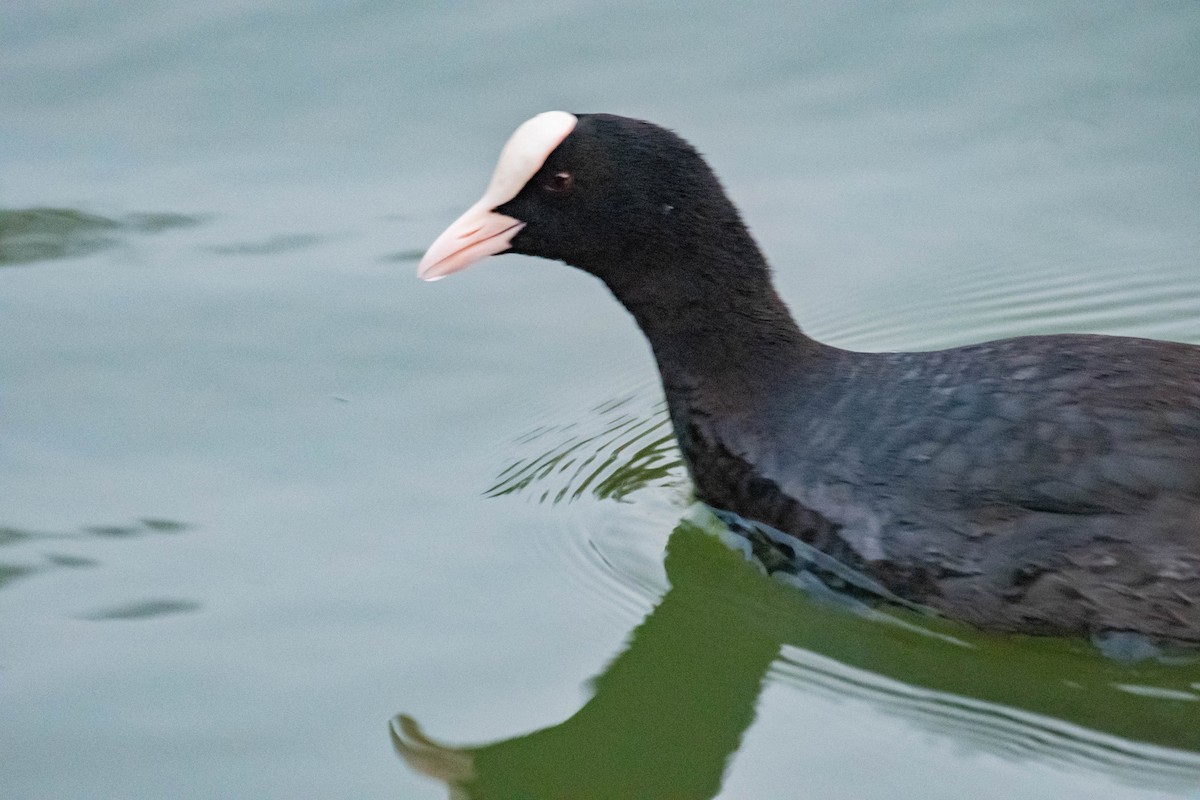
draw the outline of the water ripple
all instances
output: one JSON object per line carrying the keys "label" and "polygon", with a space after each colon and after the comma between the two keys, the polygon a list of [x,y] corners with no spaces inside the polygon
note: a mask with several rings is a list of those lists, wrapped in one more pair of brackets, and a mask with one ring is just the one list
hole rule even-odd
{"label": "water ripple", "polygon": [[634,393],[597,405],[580,420],[559,424],[544,424],[520,437],[516,443],[522,451],[501,472],[486,494],[491,497],[531,492],[530,496],[539,503],[569,503],[588,496],[600,499],[624,500],[636,491],[652,487],[675,489],[686,483],[681,457],[661,398],[649,403],[645,395]]}
{"label": "water ripple", "polygon": [[807,650],[785,645],[780,659],[773,665],[770,677],[840,701],[852,696],[944,736],[1014,759],[1032,759],[1103,771],[1133,784],[1174,790],[1200,773],[1200,758],[1198,754],[1109,735],[1042,714],[963,695],[928,690],[894,681],[881,675],[857,669]]}
{"label": "water ripple", "polygon": [[533,549],[550,569],[567,576],[605,612],[626,623],[643,615],[667,588],[661,561],[666,538],[690,502],[690,485],[672,431],[661,394],[654,384],[643,383],[614,398],[566,416],[566,421],[547,421],[516,438],[514,451],[486,494],[491,497],[522,497],[531,502],[557,507],[547,525],[534,533],[537,541]]}
{"label": "water ripple", "polygon": [[[914,278],[898,291],[896,286],[867,287],[859,304],[840,298],[805,310],[807,322],[814,333],[843,347],[873,349],[930,349],[1030,334],[1079,332],[1141,336],[1200,342],[1200,284],[1196,279],[1195,254],[1179,253],[1155,257],[1110,257],[1081,277],[1077,266],[1078,254],[1065,263],[1049,258],[1022,265],[1018,272],[1006,264],[983,261],[938,278],[936,285],[918,293],[918,281]],[[905,302],[876,300],[876,291],[888,291]]]}

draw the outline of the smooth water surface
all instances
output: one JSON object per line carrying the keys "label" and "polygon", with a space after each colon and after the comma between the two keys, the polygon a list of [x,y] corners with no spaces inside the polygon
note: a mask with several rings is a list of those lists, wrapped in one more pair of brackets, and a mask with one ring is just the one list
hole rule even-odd
{"label": "smooth water surface", "polygon": [[629,319],[593,279],[562,266],[508,255],[429,287],[412,275],[422,248],[482,190],[502,141],[521,120],[549,108],[640,115],[677,129],[708,155],[776,268],[781,291],[809,333],[839,346],[875,349],[929,348],[1033,332],[1087,331],[1200,341],[1200,4],[1166,3],[662,4],[16,3],[0,9],[0,780],[3,798],[322,797],[1149,798],[1200,797],[1200,665],[1185,653],[1120,662],[1084,642],[992,637],[899,611],[877,612],[764,578],[690,494],[664,416],[649,351]]}

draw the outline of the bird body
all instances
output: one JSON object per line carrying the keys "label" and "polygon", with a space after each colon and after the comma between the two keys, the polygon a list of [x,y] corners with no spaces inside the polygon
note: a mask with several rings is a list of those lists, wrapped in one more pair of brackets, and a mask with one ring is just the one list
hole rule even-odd
{"label": "bird body", "polygon": [[[858,353],[821,347],[800,362],[803,370],[777,375],[759,407],[730,414],[698,393],[672,403],[672,416],[701,497],[713,505],[771,525],[860,570],[898,595],[983,627],[1028,632],[1095,632],[1132,629],[1168,638],[1200,639],[1196,606],[1200,588],[1200,359],[1195,348],[1113,337],[1059,336],[1021,338],[929,353]],[[1192,380],[1176,380],[1183,365],[1192,366]],[[1162,405],[1154,412],[1145,408],[1148,396]]]}
{"label": "bird body", "polygon": [[802,333],[772,286],[768,264],[707,164],[682,138],[652,124],[610,115],[550,114],[527,122],[504,149],[525,153],[517,168],[502,160],[489,193],[435,242],[419,268],[423,278],[439,277],[504,249],[561,260],[599,277],[633,316],[650,343],[661,375],[673,426],[699,498],[713,506],[771,526],[871,577],[893,594],[980,627],[1029,633],[1080,634],[1131,631],[1162,639],[1200,642],[1200,346],[1142,339],[1091,335],[1030,336],[931,352],[861,353],[825,346]]}

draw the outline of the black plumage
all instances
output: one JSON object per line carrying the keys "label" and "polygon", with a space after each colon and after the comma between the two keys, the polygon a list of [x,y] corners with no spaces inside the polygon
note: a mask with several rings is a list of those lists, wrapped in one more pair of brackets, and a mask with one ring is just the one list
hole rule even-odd
{"label": "black plumage", "polygon": [[708,165],[681,137],[647,122],[601,114],[579,115],[577,124],[519,193],[494,211],[525,223],[510,243],[515,252],[562,260],[600,278],[634,317],[653,348],[679,444],[701,500],[792,535],[872,577],[896,595],[985,628],[1055,635],[1134,631],[1160,638],[1200,642],[1200,346],[1140,339],[1089,335],[1023,337],[933,352],[859,354],[818,343],[801,332],[772,286],[767,263]]}

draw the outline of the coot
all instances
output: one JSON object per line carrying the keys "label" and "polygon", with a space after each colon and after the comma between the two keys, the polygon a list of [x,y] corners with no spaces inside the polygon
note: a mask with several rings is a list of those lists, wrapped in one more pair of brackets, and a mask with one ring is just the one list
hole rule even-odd
{"label": "coot", "polygon": [[675,432],[700,500],[783,532],[775,547],[790,556],[787,540],[803,542],[877,581],[896,595],[983,628],[1058,636],[1131,631],[1158,639],[1200,642],[1200,346],[1099,335],[1028,336],[933,352],[859,353],[824,345],[803,334],[774,290],[766,261],[712,171],[694,149],[674,133],[647,122],[613,115],[546,112],[524,123],[506,143],[485,196],[436,240],[418,266],[421,278],[435,280],[502,250],[560,260],[597,276],[630,312],[653,347]]}

